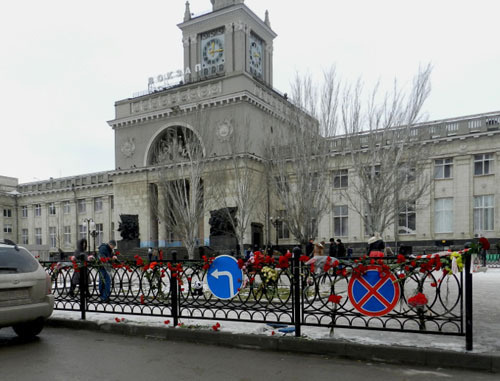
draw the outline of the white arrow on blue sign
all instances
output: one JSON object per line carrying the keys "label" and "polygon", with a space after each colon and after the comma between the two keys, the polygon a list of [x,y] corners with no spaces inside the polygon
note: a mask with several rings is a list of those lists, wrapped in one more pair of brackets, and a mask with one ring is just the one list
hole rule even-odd
{"label": "white arrow on blue sign", "polygon": [[243,282],[243,271],[239,268],[237,260],[233,257],[229,256],[218,256],[212,263],[208,271],[207,282],[209,288],[213,295],[219,299],[226,300],[232,299],[238,294]]}

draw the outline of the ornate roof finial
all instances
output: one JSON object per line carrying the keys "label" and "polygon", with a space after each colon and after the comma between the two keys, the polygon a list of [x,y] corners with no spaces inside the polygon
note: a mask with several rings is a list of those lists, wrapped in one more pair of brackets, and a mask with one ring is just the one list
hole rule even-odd
{"label": "ornate roof finial", "polygon": [[265,16],[265,24],[269,27],[271,27],[269,15],[269,11],[267,10],[266,9]]}
{"label": "ornate roof finial", "polygon": [[213,11],[216,11],[220,9],[228,7],[233,5],[242,4],[244,3],[244,0],[211,0],[211,2],[213,6]]}
{"label": "ornate roof finial", "polygon": [[190,5],[189,1],[186,1],[186,6],[184,18],[184,22],[191,20],[191,16]]}

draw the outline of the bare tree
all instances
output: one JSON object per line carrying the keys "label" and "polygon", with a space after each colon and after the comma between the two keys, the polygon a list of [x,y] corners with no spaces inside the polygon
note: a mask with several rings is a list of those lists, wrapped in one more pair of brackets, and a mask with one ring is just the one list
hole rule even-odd
{"label": "bare tree", "polygon": [[247,120],[243,129],[237,129],[243,132],[238,135],[233,133],[226,143],[229,153],[227,160],[221,161],[221,167],[212,173],[211,199],[215,206],[223,211],[233,230],[239,244],[240,256],[244,255],[244,241],[252,219],[256,217],[255,213],[264,199],[266,187],[261,185],[266,178],[262,171],[262,160],[249,153],[249,144],[248,127],[251,123]]}
{"label": "bare tree", "polygon": [[157,179],[157,189],[151,193],[151,203],[158,219],[168,232],[181,241],[186,248],[190,259],[194,259],[194,252],[199,243],[200,224],[203,220],[205,209],[205,196],[203,178],[208,162],[205,156],[207,144],[211,139],[203,133],[208,129],[201,129],[201,110],[197,110],[191,118],[193,130],[186,127],[176,127],[167,130],[164,135],[156,144],[153,156],[153,163],[156,167]]}
{"label": "bare tree", "polygon": [[397,236],[397,222],[400,211],[408,205],[414,208],[418,201],[430,189],[431,177],[424,169],[430,152],[418,140],[419,130],[417,125],[422,119],[422,107],[430,92],[430,83],[431,67],[427,66],[420,69],[413,81],[411,92],[405,93],[395,82],[392,90],[382,94],[376,85],[367,102],[363,102],[363,89],[359,81],[354,87],[345,89],[342,97],[341,120],[345,135],[337,138],[336,144],[342,147],[349,155],[353,178],[349,182],[349,188],[342,193],[348,201],[351,208],[359,214],[364,222],[365,234],[384,233],[395,223]]}
{"label": "bare tree", "polygon": [[327,137],[334,136],[337,125],[338,105],[340,84],[335,69],[333,68],[324,73],[323,80],[321,86],[316,86],[310,76],[301,77],[297,75],[292,85],[291,103],[269,151],[270,153],[269,171],[274,192],[282,209],[282,217],[290,232],[303,246],[309,239],[317,237],[317,226],[322,217],[330,211],[329,182],[332,163],[330,159],[330,142]]}

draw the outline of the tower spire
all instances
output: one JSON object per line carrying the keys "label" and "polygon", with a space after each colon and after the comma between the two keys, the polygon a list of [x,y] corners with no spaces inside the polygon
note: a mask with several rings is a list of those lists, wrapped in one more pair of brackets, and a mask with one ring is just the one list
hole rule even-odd
{"label": "tower spire", "polygon": [[216,11],[220,9],[228,7],[234,5],[239,4],[243,4],[244,2],[244,0],[211,0],[211,2],[213,6],[213,11]]}
{"label": "tower spire", "polygon": [[269,15],[269,11],[267,10],[266,9],[265,16],[265,24],[269,27],[271,27]]}
{"label": "tower spire", "polygon": [[189,1],[186,1],[186,6],[184,18],[184,22],[191,20],[191,16],[190,5]]}

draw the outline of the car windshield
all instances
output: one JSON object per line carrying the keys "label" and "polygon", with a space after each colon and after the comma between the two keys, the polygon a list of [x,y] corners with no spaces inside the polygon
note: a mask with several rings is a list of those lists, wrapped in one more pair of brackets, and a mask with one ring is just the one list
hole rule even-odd
{"label": "car windshield", "polygon": [[33,272],[38,269],[39,265],[35,258],[24,248],[6,247],[0,247],[0,273],[24,273]]}

